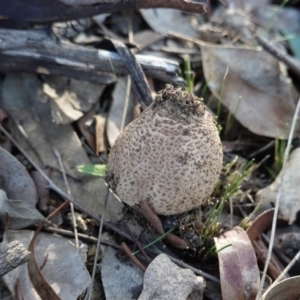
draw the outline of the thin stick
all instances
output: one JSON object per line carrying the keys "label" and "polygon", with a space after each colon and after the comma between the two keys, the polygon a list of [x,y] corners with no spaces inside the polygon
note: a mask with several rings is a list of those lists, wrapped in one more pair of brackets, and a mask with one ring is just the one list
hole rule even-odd
{"label": "thin stick", "polygon": [[282,272],[276,279],[269,288],[269,289],[273,288],[275,284],[282,280],[294,264],[298,261],[299,261],[300,257],[300,251],[298,251],[298,252],[295,256],[286,267]]}
{"label": "thin stick", "polygon": [[277,50],[277,49],[265,40],[265,39],[258,35],[257,35],[253,37],[255,38],[255,40],[268,52],[274,56],[279,60],[285,63],[296,75],[300,76],[300,69],[298,65],[293,61],[293,59],[282,52]]}
{"label": "thin stick", "polygon": [[261,296],[268,268],[271,258],[273,245],[274,245],[276,227],[279,210],[279,206],[281,198],[283,181],[285,174],[287,162],[291,147],[291,144],[295,130],[296,124],[300,109],[300,99],[299,97],[296,109],[293,117],[292,124],[289,134],[288,141],[285,151],[282,169],[282,174],[280,180],[280,182],[275,204],[274,215],[272,223],[272,226],[270,238],[270,244],[269,244],[267,256],[263,272],[261,278],[260,284],[256,298],[256,300],[259,300]]}
{"label": "thin stick", "polygon": [[[72,231],[59,228],[57,228],[49,226],[45,226],[44,225],[43,230],[56,233],[61,235],[74,237],[74,232]],[[84,240],[86,240],[90,242],[97,243],[98,239],[95,237],[80,233],[78,233],[78,237]],[[122,249],[120,246],[114,243],[107,241],[103,240],[102,239],[101,244],[120,250]]]}
{"label": "thin stick", "polygon": [[125,229],[129,235],[130,235],[134,242],[145,258],[146,260],[150,261],[150,259],[148,255],[146,253],[141,244],[137,239],[130,229],[128,225],[124,222],[122,222],[122,224]]}
{"label": "thin stick", "polygon": [[91,300],[92,296],[93,289],[96,272],[97,265],[97,261],[98,255],[100,251],[102,230],[103,230],[104,217],[106,210],[108,199],[109,193],[109,189],[107,186],[107,192],[104,207],[103,212],[101,217],[101,221],[98,235],[98,239],[95,256],[94,260],[92,276],[91,280],[91,284],[90,286],[88,300]]}
{"label": "thin stick", "polygon": [[[128,109],[130,96],[131,86],[131,78],[129,74],[127,77],[126,93],[125,96],[125,101],[123,111],[121,124],[120,131],[124,130],[126,118]],[[132,43],[133,45],[133,35],[132,22],[131,15],[127,15],[128,27],[128,37],[129,43]]]}
{"label": "thin stick", "polygon": [[131,80],[130,76],[127,76],[127,83],[126,88],[125,101],[123,111],[121,124],[120,131],[124,130],[126,118],[129,104],[130,96],[131,84]]}
{"label": "thin stick", "polygon": [[[62,161],[61,156],[59,152],[56,148],[54,148],[54,152],[58,160],[63,177],[65,185],[66,185],[68,195],[72,196],[71,195],[71,193],[69,185],[65,171]],[[74,206],[72,202],[70,202],[71,213],[72,217],[72,223],[75,236],[75,244],[77,249],[79,249],[79,242],[78,237],[77,224],[75,214]]]}
{"label": "thin stick", "polygon": [[134,263],[136,265],[144,272],[146,271],[146,267],[138,260],[136,256],[133,256],[131,251],[125,242],[124,242],[122,243],[121,244],[121,245],[124,251],[127,255]]}
{"label": "thin stick", "polygon": [[46,219],[48,220],[52,217],[63,208],[69,204],[69,202],[70,201],[66,200],[53,211],[48,215]]}

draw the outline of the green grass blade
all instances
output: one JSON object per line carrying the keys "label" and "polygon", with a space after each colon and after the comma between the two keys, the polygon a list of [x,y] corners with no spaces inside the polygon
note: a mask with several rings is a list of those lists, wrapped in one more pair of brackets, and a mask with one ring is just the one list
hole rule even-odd
{"label": "green grass blade", "polygon": [[79,165],[81,166],[77,166],[77,170],[80,172],[96,176],[98,176],[102,177],[106,175],[106,165]]}

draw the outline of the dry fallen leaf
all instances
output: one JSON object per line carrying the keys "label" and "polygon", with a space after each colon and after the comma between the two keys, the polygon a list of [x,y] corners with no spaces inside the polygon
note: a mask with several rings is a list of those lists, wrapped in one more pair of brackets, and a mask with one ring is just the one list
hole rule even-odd
{"label": "dry fallen leaf", "polygon": [[271,137],[286,138],[288,134],[292,119],[295,107],[294,101],[295,101],[291,80],[280,73],[279,63],[273,56],[258,48],[226,46],[217,46],[212,44],[204,43],[201,46],[202,59],[204,72],[207,83],[214,96],[221,100],[235,118],[244,126],[256,134]]}
{"label": "dry fallen leaf", "polygon": [[259,285],[259,279],[260,277],[254,250],[246,232],[241,227],[236,227],[229,231],[228,231],[219,237],[214,238],[218,252],[220,274],[222,294],[223,300],[238,300],[255,299]]}
{"label": "dry fallen leaf", "polygon": [[[74,245],[73,246],[69,240],[54,235],[43,233],[39,233],[36,240],[35,249],[35,255],[37,263],[39,267],[43,266],[41,269],[43,276],[47,282],[52,288],[61,300],[77,299],[90,286],[90,276],[78,251]],[[37,300],[41,299],[36,292],[31,282],[26,263],[25,265],[20,266],[4,276],[3,279],[13,295],[15,295],[15,288],[18,280],[19,280],[24,299]],[[6,231],[6,241],[9,242],[15,240],[22,242],[27,249],[28,247],[33,235],[33,231]],[[34,274],[30,276],[35,276]]]}
{"label": "dry fallen leaf", "polygon": [[37,209],[32,206],[21,200],[8,200],[5,192],[0,189],[0,219],[5,220],[7,213],[9,217],[9,224],[8,229],[20,229],[36,224],[40,223],[47,224],[48,222],[44,217]]}
{"label": "dry fallen leaf", "polygon": [[179,10],[173,9],[157,8],[155,9],[141,9],[140,11],[143,16],[145,20],[148,24],[154,31],[163,35],[167,35],[171,31],[175,31],[188,36],[197,37],[197,32],[191,25],[191,16],[182,12]]}
{"label": "dry fallen leaf", "polygon": [[279,217],[284,220],[289,222],[290,225],[296,220],[297,214],[300,209],[300,184],[299,186],[300,178],[300,148],[296,148],[290,155],[289,159],[287,163],[283,178],[282,177],[282,170],[279,174],[275,180],[272,184],[258,191],[256,195],[256,202],[261,202],[265,204],[270,202],[275,203],[279,187],[280,187],[281,178],[282,178],[281,195],[279,206]]}
{"label": "dry fallen leaf", "polygon": [[166,254],[160,254],[149,265],[144,275],[143,291],[138,299],[141,300],[167,300],[171,299],[182,300],[186,300],[189,295],[194,291],[203,291],[206,285],[204,277],[196,276],[190,269],[182,269],[172,262]]}
{"label": "dry fallen leaf", "polygon": [[300,276],[294,276],[296,277],[287,278],[276,284],[269,290],[267,292],[260,300],[299,300],[300,290]]}
{"label": "dry fallen leaf", "polygon": [[46,81],[43,85],[43,90],[45,94],[49,96],[52,111],[52,115],[57,125],[58,124],[68,124],[77,120],[83,116],[84,112],[89,111],[94,104],[98,101],[105,87],[98,84],[72,79],[62,77],[52,76],[45,76]]}
{"label": "dry fallen leaf", "polygon": [[32,179],[23,165],[17,159],[4,149],[0,146],[0,166],[1,164],[0,173],[0,188],[4,190],[9,198],[15,200],[22,200],[30,205],[34,207],[37,202],[37,193],[35,185]]}
{"label": "dry fallen leaf", "polygon": [[[266,261],[267,257],[267,251],[268,253],[267,247],[260,237],[261,234],[271,228],[274,215],[274,209],[270,209],[263,212],[254,219],[252,223],[248,228],[246,232],[250,239],[256,254],[257,260],[260,265],[264,265]],[[278,261],[274,255],[272,254],[270,262],[268,268],[268,273],[272,279],[276,280],[275,279],[281,274],[282,270]]]}

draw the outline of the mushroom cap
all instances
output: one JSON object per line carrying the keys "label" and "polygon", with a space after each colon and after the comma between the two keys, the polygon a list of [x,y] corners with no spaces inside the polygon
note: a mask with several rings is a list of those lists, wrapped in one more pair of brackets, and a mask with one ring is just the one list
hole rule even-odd
{"label": "mushroom cap", "polygon": [[122,201],[131,206],[137,204],[144,199],[156,214],[169,215],[178,214],[198,207],[210,196],[219,177],[222,168],[223,158],[223,151],[222,146],[214,119],[207,110],[202,100],[180,88],[175,88],[171,85],[166,85],[165,89],[159,92],[155,100],[139,117],[129,124],[119,136],[111,150],[108,160],[106,178],[110,186]]}

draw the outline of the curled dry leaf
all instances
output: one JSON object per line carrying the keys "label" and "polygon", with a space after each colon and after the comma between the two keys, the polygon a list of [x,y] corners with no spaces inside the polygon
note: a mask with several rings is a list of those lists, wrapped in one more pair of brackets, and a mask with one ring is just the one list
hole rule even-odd
{"label": "curled dry leaf", "polygon": [[37,202],[37,193],[35,185],[32,179],[25,168],[17,159],[4,149],[0,146],[0,166],[1,164],[0,173],[0,188],[7,193],[8,198],[16,200],[22,200],[30,205],[34,207]]}
{"label": "curled dry leaf", "polygon": [[290,79],[281,74],[278,61],[269,54],[258,48],[223,46],[218,46],[206,43],[201,43],[201,49],[204,74],[208,85],[214,95],[227,107],[230,112],[240,123],[251,131],[259,135],[271,137],[286,138],[288,134],[294,112],[296,99]]}
{"label": "curled dry leaf", "polygon": [[276,284],[272,287],[266,293],[260,300],[297,300],[299,299],[300,291],[300,276],[294,276],[296,277],[287,278]]}
{"label": "curled dry leaf", "polygon": [[95,124],[95,151],[97,155],[106,151],[105,131],[106,116],[104,115],[96,115],[94,116]]}
{"label": "curled dry leaf", "polygon": [[68,124],[77,120],[83,116],[84,112],[89,111],[94,104],[98,101],[103,91],[105,86],[88,82],[65,78],[63,77],[45,76],[46,83],[43,84],[43,90],[45,94],[49,96],[52,111],[52,115],[57,125],[58,124]]}
{"label": "curled dry leaf", "polygon": [[8,229],[20,229],[36,224],[40,223],[47,224],[48,222],[40,212],[32,206],[21,200],[8,200],[4,191],[0,189],[0,219],[5,220],[7,214],[9,217],[9,224]]}
{"label": "curled dry leaf", "polygon": [[[40,268],[42,265],[41,272],[45,280],[51,287],[59,297],[62,300],[76,299],[87,289],[90,284],[90,276],[80,255],[76,247],[71,244],[69,240],[49,234],[39,233],[36,239],[35,248],[35,255],[37,264]],[[15,288],[18,280],[19,280],[24,299],[37,300],[41,299],[33,287],[30,276],[38,276],[38,274],[29,274],[26,263],[25,265],[20,266],[4,276],[3,279],[13,295],[15,295]],[[23,243],[27,249],[33,236],[33,231],[23,231],[6,231],[6,239],[7,243],[14,240],[17,240]],[[35,278],[36,281],[41,279]]]}
{"label": "curled dry leaf", "polygon": [[[274,215],[274,209],[270,209],[265,211],[255,218],[250,227],[246,231],[251,241],[257,257],[257,261],[258,261],[260,265],[265,265],[268,250],[265,244],[260,237],[261,234],[271,228]],[[275,256],[272,254],[270,262],[268,268],[268,273],[274,280],[281,274],[282,270]]]}
{"label": "curled dry leaf", "polygon": [[203,291],[206,285],[205,279],[200,276],[196,276],[190,269],[182,269],[172,262],[166,254],[160,254],[154,259],[148,267],[144,275],[143,290],[138,300],[167,300],[169,299],[186,300],[189,295],[194,291]]}
{"label": "curled dry leaf", "polygon": [[218,252],[220,274],[222,294],[223,300],[231,300],[233,299],[238,300],[255,299],[259,285],[259,271],[254,250],[246,232],[241,227],[236,227],[221,236],[214,238]]}
{"label": "curled dry leaf", "polygon": [[300,209],[300,184],[299,186],[300,178],[300,148],[296,148],[290,155],[289,159],[286,165],[284,176],[282,176],[282,170],[273,183],[265,188],[258,191],[256,195],[256,202],[271,203],[269,202],[275,203],[281,180],[282,180],[281,189],[281,196],[279,200],[279,217],[284,220],[289,222],[291,225],[296,219],[297,213]]}

